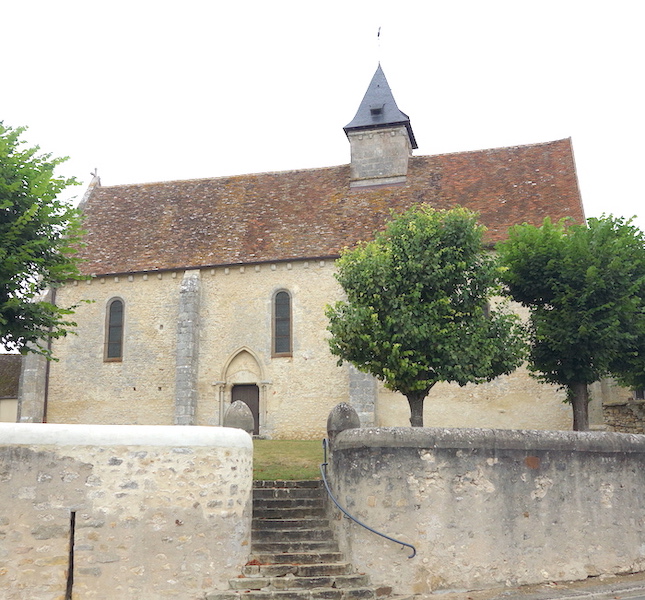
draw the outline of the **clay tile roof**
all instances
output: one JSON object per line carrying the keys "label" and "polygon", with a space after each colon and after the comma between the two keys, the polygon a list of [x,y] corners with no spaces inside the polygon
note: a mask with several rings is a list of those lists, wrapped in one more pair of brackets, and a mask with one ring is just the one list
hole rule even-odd
{"label": "clay tile roof", "polygon": [[243,264],[338,256],[342,248],[372,237],[384,224],[392,209],[399,212],[417,203],[427,203],[439,209],[462,205],[480,213],[480,220],[488,229],[488,241],[493,243],[503,239],[510,225],[525,222],[540,224],[545,217],[584,219],[570,139],[546,143],[443,155],[411,157],[405,184],[349,190],[350,165],[306,170],[256,174],[222,178],[94,188],[84,206],[86,237],[86,246],[81,253],[84,273],[98,275],[127,273],[190,267]]}
{"label": "clay tile roof", "polygon": [[0,399],[10,399],[17,398],[22,361],[22,356],[17,354],[0,354]]}

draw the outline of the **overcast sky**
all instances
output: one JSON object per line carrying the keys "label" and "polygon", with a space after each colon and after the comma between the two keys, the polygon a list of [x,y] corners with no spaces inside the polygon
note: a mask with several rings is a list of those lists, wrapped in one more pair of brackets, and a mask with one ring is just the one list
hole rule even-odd
{"label": "overcast sky", "polygon": [[[640,0],[570,0],[384,1],[380,0],[274,1],[14,0],[3,2],[0,22],[3,53],[0,86],[0,119],[10,126],[28,125],[28,140],[54,155],[71,157],[61,171],[87,184],[96,167],[104,185],[196,178],[335,165],[349,162],[349,145],[341,128],[352,119],[380,59],[399,108],[410,116],[421,156],[572,138],[586,216],[608,213],[626,216],[639,215],[637,223],[643,230],[645,106],[643,78],[645,3]],[[82,197],[83,187],[69,192]]]}

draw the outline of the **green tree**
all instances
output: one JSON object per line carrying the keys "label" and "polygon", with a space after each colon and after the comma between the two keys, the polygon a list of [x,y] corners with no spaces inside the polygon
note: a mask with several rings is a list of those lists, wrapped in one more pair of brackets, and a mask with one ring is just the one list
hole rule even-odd
{"label": "green tree", "polygon": [[518,316],[488,306],[488,298],[498,290],[499,268],[495,257],[485,250],[482,241],[483,227],[476,224],[477,215],[462,208],[439,212],[427,206],[418,206],[393,219],[375,239],[344,252],[338,262],[337,278],[348,299],[328,308],[331,353],[365,372],[375,375],[389,388],[406,395],[410,408],[412,426],[423,426],[423,402],[433,385],[440,381],[455,382],[462,386],[470,382],[481,383],[512,371],[522,362],[524,343]]}
{"label": "green tree", "polygon": [[7,127],[0,121],[0,343],[9,350],[32,351],[48,355],[47,340],[65,335],[68,329],[75,324],[68,319],[74,307],[63,308],[43,299],[47,290],[67,280],[80,278],[74,248],[79,243],[81,234],[79,215],[75,209],[57,198],[60,192],[70,185],[78,183],[73,179],[56,176],[53,171],[66,159],[52,158],[50,154],[39,154],[39,147],[25,147],[25,142],[20,139],[25,129]]}
{"label": "green tree", "polygon": [[588,404],[589,400],[588,385],[606,376],[612,376],[625,385],[642,386],[645,381],[645,249],[643,233],[623,218],[604,217],[589,219],[586,225],[562,221],[554,225],[548,218],[540,227],[525,224],[511,228],[508,239],[497,247],[506,269],[504,279],[512,298],[530,309],[530,339],[529,368],[539,380],[567,388],[567,398],[572,403],[574,431],[589,429]]}

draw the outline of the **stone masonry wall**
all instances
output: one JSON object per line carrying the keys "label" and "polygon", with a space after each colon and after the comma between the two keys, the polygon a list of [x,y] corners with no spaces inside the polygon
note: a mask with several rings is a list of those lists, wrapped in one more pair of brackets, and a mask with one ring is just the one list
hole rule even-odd
{"label": "stone masonry wall", "polygon": [[[335,268],[332,260],[312,260],[203,270],[201,282],[202,289],[199,374],[200,381],[197,423],[202,424],[220,424],[219,416],[230,403],[232,386],[238,384],[257,384],[260,388],[260,434],[275,439],[322,439],[325,434],[327,416],[335,404],[346,400],[348,395],[348,380],[347,367],[338,367],[328,348],[326,328],[325,305],[340,299],[340,289],[334,277]],[[271,356],[272,300],[279,290],[287,290],[291,297],[292,329],[292,356]],[[243,369],[231,363],[242,353],[245,357]],[[220,382],[221,394],[218,398],[216,382]]]}
{"label": "stone masonry wall", "polygon": [[610,431],[641,434],[645,433],[645,402],[634,400],[623,404],[615,404],[603,406],[603,412],[605,421]]}
{"label": "stone masonry wall", "polygon": [[[63,600],[70,584],[74,598],[105,600],[136,598],[140,600],[159,600],[165,598],[201,599],[208,590],[226,588],[228,578],[236,576],[248,557],[251,519],[252,446],[250,436],[241,430],[229,428],[20,424],[0,424],[0,585],[3,600]],[[68,577],[72,565],[73,580]]]}
{"label": "stone masonry wall", "polygon": [[330,462],[331,487],[342,505],[364,523],[388,535],[416,546],[417,556],[408,559],[411,550],[377,536],[333,512],[340,547],[359,570],[368,573],[374,582],[391,585],[400,593],[426,593],[437,590],[470,589],[576,579],[608,573],[631,572],[645,570],[645,481],[641,473],[645,452],[645,436],[615,433],[518,431],[459,429],[371,428],[346,430],[337,435]]}
{"label": "stone masonry wall", "polygon": [[[173,425],[175,414],[176,350],[179,315],[179,298],[183,272],[93,278],[82,282],[74,282],[59,289],[57,296],[61,305],[79,304],[73,319],[79,324],[74,333],[53,342],[53,352],[58,361],[50,364],[47,422],[58,423]],[[104,362],[106,308],[111,298],[121,298],[124,303],[124,336],[123,357],[121,361]]]}
{"label": "stone masonry wall", "polygon": [[177,328],[176,362],[175,405],[175,425],[194,425],[198,401],[197,389],[198,384],[199,330],[200,278],[199,269],[185,272],[179,292],[179,310]]}
{"label": "stone masonry wall", "polygon": [[378,394],[378,382],[376,378],[360,371],[351,364],[349,367],[349,403],[356,411],[359,417],[361,425],[365,427],[374,426],[376,423],[376,416],[375,411]]}
{"label": "stone masonry wall", "polygon": [[[572,426],[572,406],[564,402],[565,393],[553,385],[541,383],[530,377],[525,367],[521,367],[509,375],[503,375],[488,383],[460,385],[441,382],[434,385],[424,403],[424,425],[431,427],[453,427],[561,430],[569,430]],[[378,423],[382,426],[409,426],[409,407],[406,398],[380,385],[377,404]],[[590,414],[592,426],[598,424]]]}
{"label": "stone masonry wall", "polygon": [[371,131],[359,131],[349,132],[348,136],[351,148],[351,186],[371,185],[404,181],[408,168],[408,161],[411,151],[409,136],[405,126],[394,126]]}
{"label": "stone masonry wall", "polygon": [[607,379],[591,387],[590,394],[602,397],[602,406],[603,420],[608,430],[617,432],[645,434],[645,400],[636,397],[634,391],[621,387],[611,379]]}
{"label": "stone masonry wall", "polygon": [[[53,423],[142,424],[169,425],[175,423],[175,410],[189,422],[199,425],[218,425],[231,400],[231,391],[234,384],[255,384],[260,387],[261,435],[285,439],[323,439],[327,415],[334,405],[348,398],[348,367],[338,367],[327,346],[325,306],[340,298],[340,289],[333,276],[334,261],[318,260],[202,269],[199,278],[199,299],[194,298],[189,307],[199,307],[199,314],[180,314],[180,300],[184,271],[103,277],[65,286],[57,292],[61,304],[74,304],[86,298],[74,314],[78,334],[54,341],[53,353],[60,360],[50,365],[47,421]],[[291,356],[271,356],[272,300],[277,290],[288,290],[292,300],[293,350]],[[121,362],[104,362],[103,353],[106,305],[114,296],[123,299],[125,306],[124,354]],[[240,371],[235,359],[243,355],[250,367]],[[190,322],[191,328],[178,326]]]}
{"label": "stone masonry wall", "polygon": [[[61,305],[80,304],[74,316],[78,333],[53,341],[53,353],[60,360],[49,364],[49,389],[45,421],[52,423],[138,424],[159,425],[184,424],[220,425],[236,384],[259,386],[260,435],[276,439],[323,439],[328,412],[339,402],[351,402],[360,413],[362,425],[405,426],[410,422],[407,399],[382,387],[376,380],[345,365],[339,367],[327,344],[325,306],[342,298],[332,259],[209,268],[193,271],[160,272],[100,277],[63,286],[57,293]],[[572,419],[571,406],[562,402],[564,393],[530,378],[525,368],[482,385],[436,384],[425,402],[425,424],[440,427],[482,427],[539,429],[571,429]],[[293,351],[290,356],[271,356],[272,300],[280,289],[291,294]],[[105,308],[113,297],[122,299],[125,307],[123,360],[104,361]],[[46,372],[43,364],[31,372],[38,380],[23,399],[21,421],[42,421]],[[190,285],[190,294],[182,293],[182,282]],[[592,409],[592,425],[600,423]],[[601,397],[595,394],[592,407]]]}

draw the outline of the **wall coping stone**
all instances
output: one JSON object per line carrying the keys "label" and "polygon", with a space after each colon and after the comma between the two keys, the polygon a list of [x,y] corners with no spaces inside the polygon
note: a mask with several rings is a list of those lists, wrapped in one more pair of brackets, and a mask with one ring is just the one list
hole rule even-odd
{"label": "wall coping stone", "polygon": [[405,447],[425,449],[447,448],[466,449],[486,449],[499,450],[522,449],[528,450],[612,453],[622,452],[631,453],[645,453],[645,435],[621,433],[588,431],[584,432],[566,431],[448,428],[379,427],[375,428],[347,429],[339,433],[333,444],[333,450],[339,450],[364,447]]}
{"label": "wall coping stone", "polygon": [[0,423],[0,440],[2,445],[46,445],[69,446],[81,445],[98,446],[152,446],[165,447],[190,446],[235,447],[252,449],[252,437],[241,429],[217,427],[191,426],[109,425],[63,424],[23,423]]}

